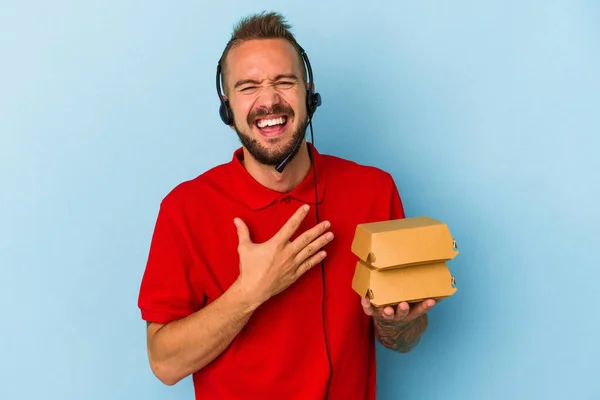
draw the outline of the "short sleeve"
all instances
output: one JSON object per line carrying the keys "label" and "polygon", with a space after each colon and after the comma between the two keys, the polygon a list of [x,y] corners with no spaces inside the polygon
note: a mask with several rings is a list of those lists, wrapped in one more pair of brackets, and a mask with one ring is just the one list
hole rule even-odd
{"label": "short sleeve", "polygon": [[138,303],[142,319],[146,321],[164,324],[186,317],[196,311],[199,306],[199,288],[192,289],[189,277],[191,262],[189,251],[186,247],[186,237],[185,224],[183,218],[184,213],[178,205],[179,203],[167,197],[161,204],[151,241],[147,263],[141,282]]}
{"label": "short sleeve", "polygon": [[403,204],[399,192],[395,183],[392,177],[390,175],[391,183],[391,193],[390,216],[390,220],[397,219],[401,219],[405,218],[405,214]]}

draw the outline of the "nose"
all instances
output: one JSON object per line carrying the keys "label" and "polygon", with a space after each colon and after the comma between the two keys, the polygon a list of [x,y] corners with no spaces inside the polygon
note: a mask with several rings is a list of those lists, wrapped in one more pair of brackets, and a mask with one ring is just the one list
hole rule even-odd
{"label": "nose", "polygon": [[281,99],[279,94],[277,90],[271,85],[267,85],[262,88],[256,102],[257,106],[262,107],[269,109],[276,104],[280,104]]}

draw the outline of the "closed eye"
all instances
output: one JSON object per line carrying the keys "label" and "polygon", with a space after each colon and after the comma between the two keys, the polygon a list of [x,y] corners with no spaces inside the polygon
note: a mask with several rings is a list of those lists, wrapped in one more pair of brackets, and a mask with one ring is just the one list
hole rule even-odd
{"label": "closed eye", "polygon": [[295,82],[287,81],[281,81],[277,83],[278,87],[285,89],[289,89],[289,88],[293,87],[294,83]]}
{"label": "closed eye", "polygon": [[246,86],[241,89],[241,92],[248,93],[257,89],[257,86]]}

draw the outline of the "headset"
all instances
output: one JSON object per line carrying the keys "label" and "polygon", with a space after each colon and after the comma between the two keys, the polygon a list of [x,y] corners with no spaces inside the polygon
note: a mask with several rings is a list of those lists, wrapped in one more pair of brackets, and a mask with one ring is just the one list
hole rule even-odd
{"label": "headset", "polygon": [[[308,57],[304,49],[299,44],[298,46],[299,50],[305,64],[308,74],[309,80],[309,84],[307,88],[307,92],[306,101],[309,118],[311,118],[316,110],[322,103],[320,94],[314,92],[314,84],[311,65]],[[216,84],[217,91],[221,104],[219,111],[220,117],[223,122],[224,123],[229,126],[233,124],[233,114],[228,101],[224,96],[221,89],[222,60],[220,59],[217,65]]]}
{"label": "headset", "polygon": [[[319,93],[314,92],[314,85],[312,69],[309,59],[304,49],[298,44],[299,50],[307,71],[309,80],[306,96],[306,104],[311,132],[311,140],[314,145],[314,137],[312,127],[312,118],[317,108],[321,105],[322,101],[321,97]],[[221,103],[219,110],[220,117],[224,124],[229,126],[233,124],[234,120],[233,114],[228,100],[224,96],[221,89],[222,63],[221,58],[217,64],[216,83],[217,92]],[[302,142],[303,136],[301,136],[290,153],[276,166],[276,170],[281,173],[289,162]]]}
{"label": "headset", "polygon": [[[314,91],[314,83],[311,65],[308,57],[305,51],[300,45],[296,44],[299,50],[307,71],[309,80],[306,91],[306,104],[311,135],[311,141],[314,147],[314,137],[312,123],[312,118],[317,108],[321,105],[322,101],[320,94]],[[221,89],[222,65],[222,58],[217,62],[216,83],[217,92],[221,103],[219,110],[220,117],[224,124],[231,126],[235,120],[228,100],[224,96]],[[322,280],[323,288],[322,311],[324,334],[327,357],[329,363],[330,373],[327,386],[326,395],[328,399],[329,388],[333,371],[330,357],[325,320],[325,276],[324,259],[321,263]],[[309,153],[313,175],[313,179],[315,195],[315,208],[317,224],[320,222],[318,207],[319,200],[318,197],[317,182],[312,148]],[[292,150],[275,168],[280,174],[291,160],[293,156],[302,142],[304,135],[301,135]]]}

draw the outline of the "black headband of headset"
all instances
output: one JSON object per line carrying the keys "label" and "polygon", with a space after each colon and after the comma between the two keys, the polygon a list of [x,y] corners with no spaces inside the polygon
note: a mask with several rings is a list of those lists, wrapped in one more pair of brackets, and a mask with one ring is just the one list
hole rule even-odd
{"label": "black headband of headset", "polygon": [[[299,45],[297,45],[300,51],[300,53],[305,65],[309,80],[307,90],[307,107],[309,118],[311,118],[317,107],[321,105],[321,97],[319,93],[314,93],[314,83],[311,65],[308,57],[303,48]],[[216,80],[216,85],[217,91],[221,104],[219,112],[221,118],[226,125],[231,125],[233,122],[233,115],[228,102],[225,98],[221,90],[222,62],[220,58],[217,65]]]}

